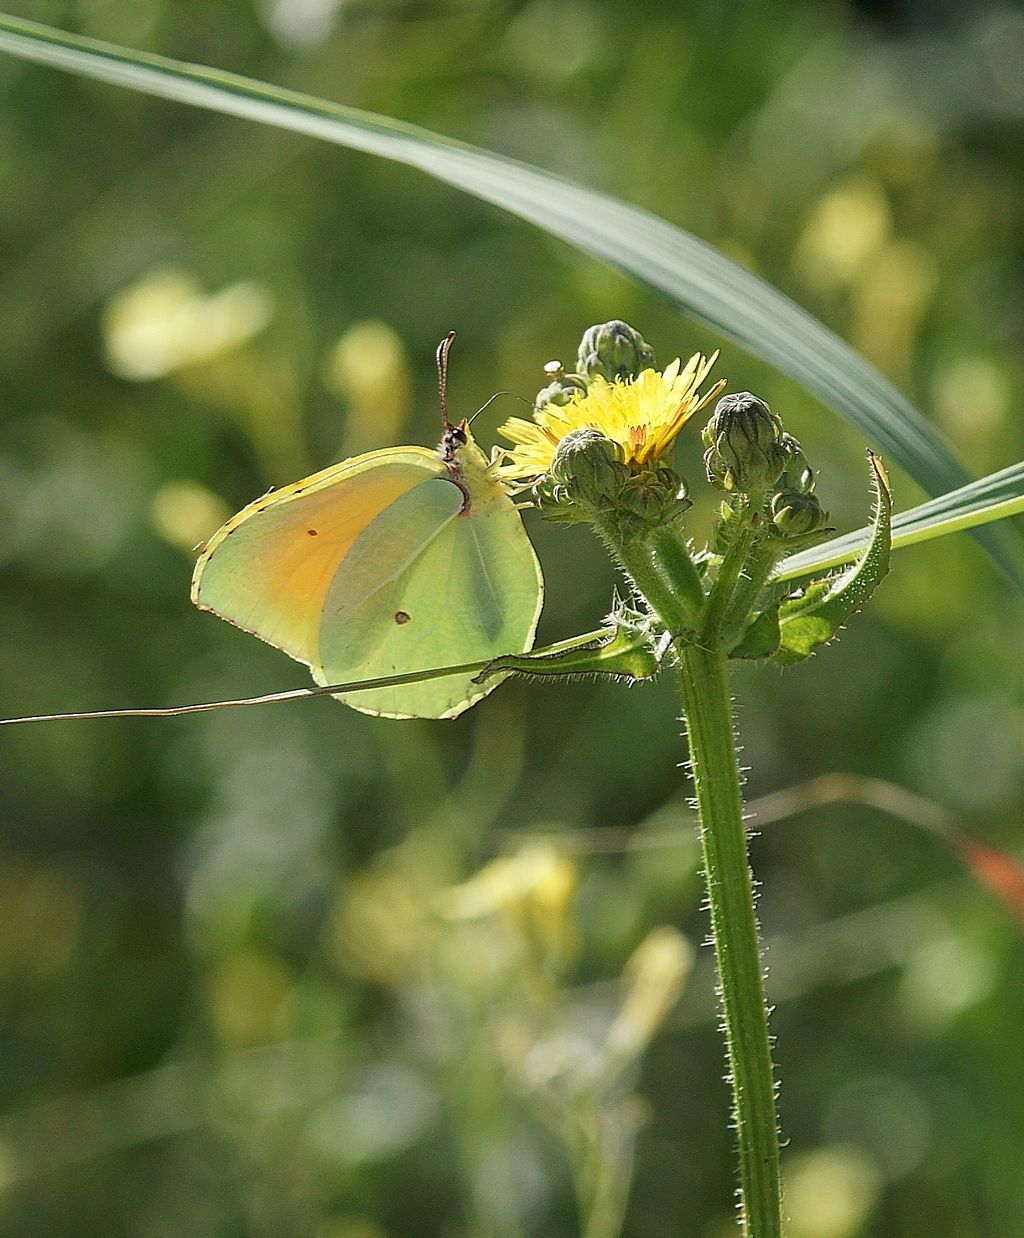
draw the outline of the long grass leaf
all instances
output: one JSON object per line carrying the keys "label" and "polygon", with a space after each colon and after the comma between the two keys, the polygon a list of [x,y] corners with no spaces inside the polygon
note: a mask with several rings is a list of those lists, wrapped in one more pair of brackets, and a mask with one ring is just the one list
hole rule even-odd
{"label": "long grass leaf", "polygon": [[[871,444],[907,470],[930,494],[941,493],[967,482],[968,474],[944,440],[900,392],[841,339],[774,288],[696,238],[645,211],[542,170],[431,133],[420,128],[236,75],[115,46],[7,15],[0,15],[0,49],[28,60],[189,105],[252,120],[402,162],[501,207],[614,266],[666,296],[676,306],[800,382],[862,431]],[[1013,528],[986,529],[979,535],[1001,566],[1024,586],[1024,541]]]}

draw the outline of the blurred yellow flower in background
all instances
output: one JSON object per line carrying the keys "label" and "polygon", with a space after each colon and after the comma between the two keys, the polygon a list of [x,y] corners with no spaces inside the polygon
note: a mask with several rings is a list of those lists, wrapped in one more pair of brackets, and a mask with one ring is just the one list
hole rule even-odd
{"label": "blurred yellow flower in background", "polygon": [[348,456],[375,449],[399,441],[411,406],[412,383],[408,361],[402,339],[392,327],[381,321],[367,319],[352,324],[331,349],[323,365],[322,374],[325,385],[346,404],[345,433],[341,454]]}
{"label": "blurred yellow flower in background", "polygon": [[578,883],[578,874],[573,862],[552,847],[538,844],[526,846],[513,855],[496,858],[488,863],[466,882],[440,892],[433,902],[440,915],[449,921],[468,921],[495,916],[507,919],[521,931],[561,957],[571,954],[574,944],[571,905]]}
{"label": "blurred yellow flower in background", "polygon": [[263,287],[251,281],[237,283],[215,294],[206,295],[190,273],[167,269],[153,272],[116,295],[107,305],[102,324],[108,368],[119,377],[134,381],[153,381],[185,367],[203,362],[248,341],[268,324],[272,310],[271,298]]}

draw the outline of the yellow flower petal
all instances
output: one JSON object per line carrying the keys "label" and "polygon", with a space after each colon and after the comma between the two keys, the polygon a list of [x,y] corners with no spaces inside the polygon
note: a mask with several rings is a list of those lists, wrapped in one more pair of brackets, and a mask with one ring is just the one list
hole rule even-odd
{"label": "yellow flower petal", "polygon": [[497,431],[514,446],[504,450],[497,473],[508,483],[526,483],[544,475],[549,470],[560,440],[571,431],[585,427],[595,429],[621,446],[626,463],[638,467],[656,464],[667,453],[683,425],[724,387],[723,379],[702,396],[698,391],[719,354],[708,357],[696,352],[683,367],[677,357],[663,371],[643,370],[634,380],[609,382],[598,376],[565,406],[549,404],[535,411],[533,422],[514,416]]}

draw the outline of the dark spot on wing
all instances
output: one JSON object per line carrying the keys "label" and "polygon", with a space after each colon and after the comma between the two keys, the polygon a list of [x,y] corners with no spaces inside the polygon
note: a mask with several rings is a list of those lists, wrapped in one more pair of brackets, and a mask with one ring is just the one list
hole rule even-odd
{"label": "dark spot on wing", "polygon": [[395,613],[394,617],[396,624],[402,625],[410,622],[411,616],[405,611],[400,610]]}
{"label": "dark spot on wing", "polygon": [[315,529],[309,528],[311,529],[307,529],[307,534],[312,537],[318,536],[318,531]]}

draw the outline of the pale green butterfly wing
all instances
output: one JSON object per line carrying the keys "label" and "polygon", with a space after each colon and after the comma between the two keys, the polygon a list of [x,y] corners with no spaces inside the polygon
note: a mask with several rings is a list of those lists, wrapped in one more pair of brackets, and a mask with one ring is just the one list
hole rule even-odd
{"label": "pale green butterfly wing", "polygon": [[[502,486],[486,473],[486,461],[471,442],[459,450],[460,479],[469,496],[468,506],[460,488],[444,478],[426,481],[396,501],[362,533],[339,568],[325,599],[320,638],[320,663],[313,675],[321,683],[343,682],[370,674],[380,676],[493,658],[501,651],[531,649],[542,602],[542,581],[536,557],[519,516]],[[500,675],[479,686],[465,673],[422,682],[340,696],[346,703],[362,711],[393,717],[454,718],[498,685]]]}
{"label": "pale green butterfly wing", "polygon": [[232,517],[208,542],[196,564],[192,584],[192,601],[202,609],[209,610],[312,667],[317,666],[319,634],[324,598],[339,566],[365,528],[402,495],[446,470],[436,454],[418,446],[366,453],[263,496]]}
{"label": "pale green butterfly wing", "polygon": [[[448,471],[436,453],[415,446],[368,453],[266,495],[232,518],[211,538],[195,567],[192,601],[308,664],[321,684],[373,678],[531,649],[542,600],[540,568],[517,511],[502,486],[487,473],[485,458],[471,440],[457,452],[463,490],[448,479]],[[359,710],[396,717],[455,717],[496,686],[497,678],[481,688],[464,675],[340,697]]]}

